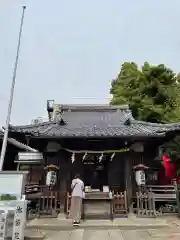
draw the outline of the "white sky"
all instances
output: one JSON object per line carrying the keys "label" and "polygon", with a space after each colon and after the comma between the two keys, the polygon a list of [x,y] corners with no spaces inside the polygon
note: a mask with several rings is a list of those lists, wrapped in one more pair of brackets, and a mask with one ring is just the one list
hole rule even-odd
{"label": "white sky", "polygon": [[120,69],[121,64],[125,61],[135,61],[141,66],[145,60],[155,64],[164,63],[176,71],[179,72],[180,52],[180,27],[179,29],[180,16],[179,12],[180,6],[180,0],[153,0],[149,1],[139,0],[115,0],[111,1],[107,0],[93,0],[89,1],[79,0],[74,1],[56,0],[51,1],[47,0],[0,0],[0,62],[1,70],[0,107],[1,111],[0,120],[0,126],[5,125],[5,121],[13,68],[15,57],[20,20],[22,11],[21,6],[26,3],[27,8],[24,25],[22,43],[14,99],[11,124],[29,124],[32,118],[43,116],[47,116],[46,111],[46,103],[47,99],[54,99],[56,103],[108,103],[110,80],[116,76]]}

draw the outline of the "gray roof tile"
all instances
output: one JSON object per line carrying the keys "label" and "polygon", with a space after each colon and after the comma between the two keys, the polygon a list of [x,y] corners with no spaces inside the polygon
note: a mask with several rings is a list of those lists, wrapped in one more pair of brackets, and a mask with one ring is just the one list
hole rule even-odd
{"label": "gray roof tile", "polygon": [[[13,145],[18,148],[21,149],[32,152],[38,152],[37,150],[30,147],[25,144],[24,144],[20,142],[15,139],[11,138],[8,138],[7,141],[9,144]],[[2,130],[0,130],[0,142],[4,141],[3,140],[4,134]]]}
{"label": "gray roof tile", "polygon": [[117,137],[115,136],[120,137],[141,136],[161,136],[165,133],[164,128],[162,132],[161,130],[163,129],[156,127],[149,126],[145,126],[142,124],[132,123],[129,125],[124,125],[124,123],[119,122],[119,125],[110,126],[104,126],[100,127],[94,126],[84,126],[72,127],[68,125],[62,126],[55,122],[48,122],[46,123],[45,123],[33,126],[34,125],[27,126],[15,127],[14,126],[13,131],[19,132],[30,133],[35,136],[50,137]]}
{"label": "gray roof tile", "polygon": [[65,104],[63,118],[66,123],[65,125],[60,125],[58,119],[56,121],[46,122],[34,125],[16,126],[11,126],[11,131],[24,133],[28,134],[32,134],[33,136],[50,137],[126,137],[137,136],[141,137],[145,136],[149,137],[164,136],[166,132],[170,132],[180,130],[180,123],[172,124],[157,124],[134,120],[129,109],[128,108],[112,107],[106,107],[108,106],[102,108],[98,107],[81,107],[76,107],[72,108]]}

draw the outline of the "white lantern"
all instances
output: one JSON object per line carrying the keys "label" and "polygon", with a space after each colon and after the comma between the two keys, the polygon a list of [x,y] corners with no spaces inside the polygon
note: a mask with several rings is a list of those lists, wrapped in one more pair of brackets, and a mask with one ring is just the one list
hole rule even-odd
{"label": "white lantern", "polygon": [[137,170],[135,174],[136,182],[138,186],[145,185],[145,181],[146,181],[145,177],[145,173],[144,170]]}
{"label": "white lantern", "polygon": [[54,186],[56,183],[56,178],[57,180],[56,173],[55,171],[50,171],[47,173],[46,180],[46,185],[49,186]]}

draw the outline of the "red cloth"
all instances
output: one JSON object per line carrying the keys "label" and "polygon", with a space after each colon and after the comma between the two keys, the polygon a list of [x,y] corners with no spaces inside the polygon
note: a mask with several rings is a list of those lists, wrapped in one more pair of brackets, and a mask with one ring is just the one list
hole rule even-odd
{"label": "red cloth", "polygon": [[176,174],[175,167],[174,163],[170,161],[168,157],[164,155],[162,158],[165,170],[165,176],[170,179],[172,179],[176,177]]}
{"label": "red cloth", "polygon": [[163,166],[160,168],[160,170],[158,178],[158,184],[162,185],[166,185],[170,184],[170,183],[169,179],[165,176],[165,170]]}

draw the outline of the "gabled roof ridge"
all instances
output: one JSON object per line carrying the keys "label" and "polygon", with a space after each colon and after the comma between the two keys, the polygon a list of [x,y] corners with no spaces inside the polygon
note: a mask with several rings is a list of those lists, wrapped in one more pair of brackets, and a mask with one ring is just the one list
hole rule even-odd
{"label": "gabled roof ridge", "polygon": [[118,110],[116,109],[123,110],[130,110],[129,107],[130,106],[126,104],[122,105],[118,105],[102,104],[55,104],[56,108],[58,108],[58,107],[63,109],[64,110],[68,110],[68,109],[72,110],[76,109],[77,110],[89,110],[93,109],[98,110],[114,110],[112,109]]}
{"label": "gabled roof ridge", "polygon": [[15,128],[13,129],[18,129],[31,128],[44,126],[52,124],[56,124],[58,122],[56,121],[47,121],[43,122],[35,124],[20,125],[12,125],[8,126],[12,129]]}

